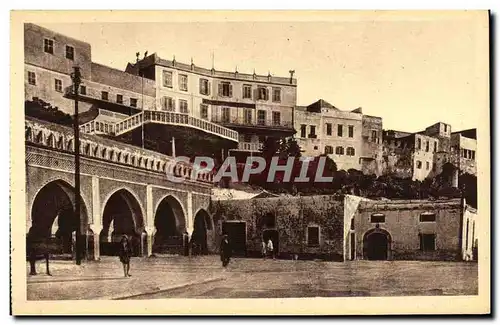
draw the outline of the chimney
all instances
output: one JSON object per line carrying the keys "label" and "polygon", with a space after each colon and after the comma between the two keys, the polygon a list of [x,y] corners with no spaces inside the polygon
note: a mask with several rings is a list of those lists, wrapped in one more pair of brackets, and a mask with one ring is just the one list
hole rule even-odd
{"label": "chimney", "polygon": [[293,76],[295,72],[295,70],[289,70],[290,76],[290,84],[293,84]]}

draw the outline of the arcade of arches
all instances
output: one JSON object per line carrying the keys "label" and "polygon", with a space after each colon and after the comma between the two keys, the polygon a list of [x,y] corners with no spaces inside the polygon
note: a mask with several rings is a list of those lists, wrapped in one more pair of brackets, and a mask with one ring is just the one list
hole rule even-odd
{"label": "arcade of arches", "polygon": [[[188,245],[192,248],[194,254],[207,254],[211,245],[207,241],[214,236],[209,233],[213,229],[212,218],[203,208],[199,210],[191,223],[192,229],[188,229],[186,213],[180,201],[171,195],[167,195],[158,203],[150,227],[146,225],[146,216],[137,198],[128,190],[122,188],[112,193],[103,203],[101,213],[101,224],[96,228],[94,224],[88,225],[88,210],[82,197],[80,210],[81,224],[81,233],[86,246],[86,254],[89,259],[97,258],[101,255],[117,255],[121,237],[125,234],[129,238],[134,256],[148,256],[154,254],[169,253],[184,254]],[[66,182],[61,180],[57,180],[44,185],[34,196],[30,215],[31,224],[27,236],[28,240],[56,238],[60,248],[56,255],[61,254],[74,255],[75,238],[78,227],[74,211],[75,207],[74,188]]]}

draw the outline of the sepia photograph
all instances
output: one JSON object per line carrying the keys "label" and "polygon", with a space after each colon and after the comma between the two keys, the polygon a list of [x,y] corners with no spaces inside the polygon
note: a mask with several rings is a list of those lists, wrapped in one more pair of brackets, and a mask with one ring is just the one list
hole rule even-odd
{"label": "sepia photograph", "polygon": [[384,314],[486,314],[490,312],[490,15],[488,11],[127,11],[11,11],[11,296],[14,315],[85,314],[282,314],[363,315]]}

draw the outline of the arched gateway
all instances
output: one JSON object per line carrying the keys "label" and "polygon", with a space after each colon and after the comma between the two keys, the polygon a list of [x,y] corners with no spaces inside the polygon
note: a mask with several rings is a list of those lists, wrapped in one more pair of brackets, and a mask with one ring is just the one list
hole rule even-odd
{"label": "arched gateway", "polygon": [[392,239],[390,234],[385,229],[376,228],[366,232],[363,238],[363,244],[364,258],[370,260],[387,260],[391,258],[390,254],[391,248]]}

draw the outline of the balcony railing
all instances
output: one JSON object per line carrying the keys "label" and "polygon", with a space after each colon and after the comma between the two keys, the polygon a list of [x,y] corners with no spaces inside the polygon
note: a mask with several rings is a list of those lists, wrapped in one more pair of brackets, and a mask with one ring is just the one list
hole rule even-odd
{"label": "balcony railing", "polygon": [[[109,162],[171,175],[188,179],[196,172],[193,165],[185,162],[176,162],[172,157],[153,151],[139,148],[119,142],[89,134],[82,133],[80,140],[80,154],[85,157],[102,160]],[[25,140],[27,142],[53,150],[74,153],[74,136],[72,128],[58,125],[49,122],[26,118],[25,125]],[[213,183],[213,172],[198,173],[196,180],[202,182]],[[102,126],[96,121],[93,125],[94,130]],[[86,128],[89,124],[89,131],[92,124],[87,123],[80,128]]]}
{"label": "balcony railing", "polygon": [[87,133],[106,134],[118,136],[131,131],[139,127],[144,123],[156,123],[168,125],[181,125],[190,127],[234,141],[238,141],[238,132],[214,123],[182,113],[161,111],[154,111],[146,110],[115,123],[103,122],[93,120],[81,125],[80,128],[81,132]]}
{"label": "balcony railing", "polygon": [[211,122],[230,125],[248,126],[270,128],[274,128],[293,129],[293,124],[291,120],[282,120],[278,121],[266,120],[252,120],[241,118],[228,118],[221,116],[213,116]]}
{"label": "balcony railing", "polygon": [[245,151],[258,152],[262,149],[263,145],[263,143],[255,142],[239,142],[238,145],[238,150]]}

